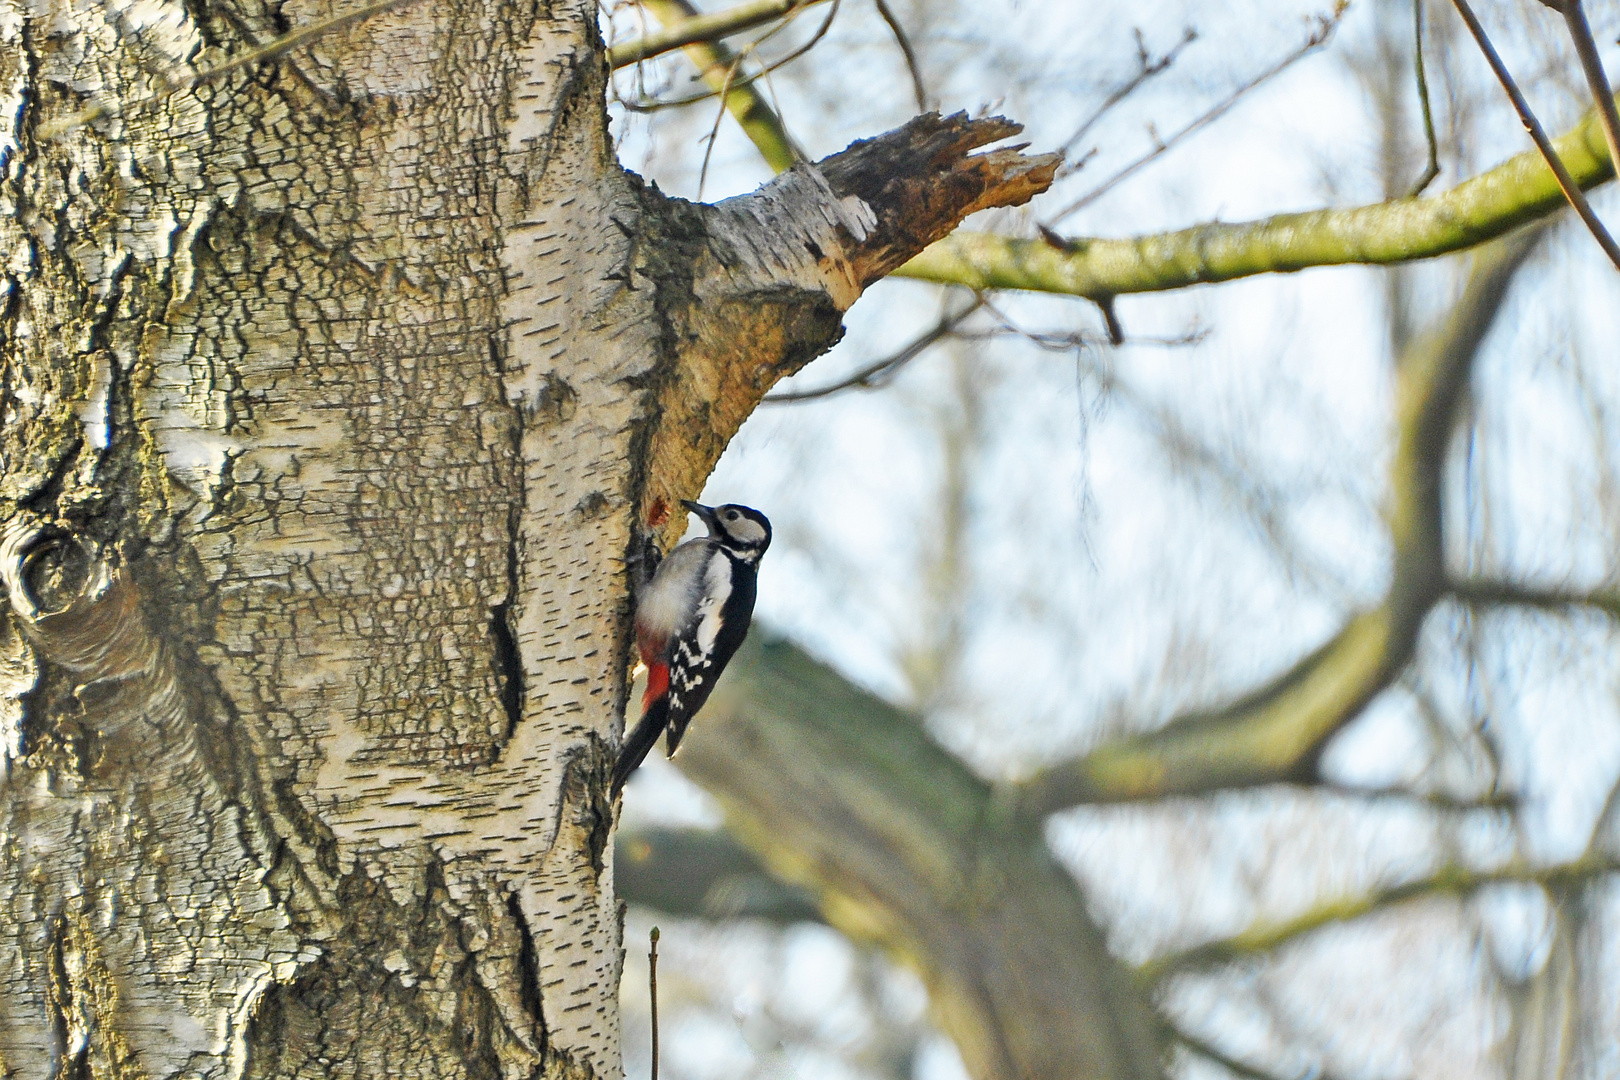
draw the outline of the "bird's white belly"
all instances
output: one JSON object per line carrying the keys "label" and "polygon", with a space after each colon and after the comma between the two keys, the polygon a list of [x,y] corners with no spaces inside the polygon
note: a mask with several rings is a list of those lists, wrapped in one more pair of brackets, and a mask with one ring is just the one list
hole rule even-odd
{"label": "bird's white belly", "polygon": [[640,592],[637,598],[636,622],[641,633],[661,638],[668,638],[680,632],[691,618],[698,604],[703,587],[710,546],[705,540],[696,540],[680,545],[665,559],[651,581]]}

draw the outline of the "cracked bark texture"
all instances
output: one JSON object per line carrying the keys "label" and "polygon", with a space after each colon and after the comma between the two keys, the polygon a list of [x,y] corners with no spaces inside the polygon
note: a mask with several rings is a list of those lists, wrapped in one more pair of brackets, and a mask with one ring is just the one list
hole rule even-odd
{"label": "cracked bark texture", "polygon": [[[143,104],[173,71],[203,68],[356,4],[0,1],[0,687],[0,1075],[55,1077],[603,1077],[619,1075],[616,991],[622,954],[604,781],[622,728],[628,599],[624,559],[638,528],[698,489],[721,449],[769,386],[832,343],[858,291],[982,206],[1021,202],[1050,182],[1054,159],[973,150],[1017,130],[1006,122],[931,117],[714,208],[670,201],[617,168],[605,133],[603,50],[584,0],[414,4],[348,27],[281,61]],[[93,105],[102,117],[60,129]]]}

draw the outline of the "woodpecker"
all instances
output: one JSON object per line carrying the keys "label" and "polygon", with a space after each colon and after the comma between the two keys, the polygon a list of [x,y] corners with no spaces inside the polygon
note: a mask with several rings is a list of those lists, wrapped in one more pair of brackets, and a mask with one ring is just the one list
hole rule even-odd
{"label": "woodpecker", "polygon": [[612,795],[616,798],[630,774],[640,765],[663,731],[668,755],[673,756],[691,719],[703,705],[725,667],[747,634],[755,601],[758,563],[771,542],[771,527],[764,515],[749,507],[732,504],[710,507],[684,499],[682,505],[706,524],[709,535],[682,543],[660,561],[657,545],[649,540],[642,555],[634,624],[638,651],[648,673],[641,719],[622,745],[612,778]]}

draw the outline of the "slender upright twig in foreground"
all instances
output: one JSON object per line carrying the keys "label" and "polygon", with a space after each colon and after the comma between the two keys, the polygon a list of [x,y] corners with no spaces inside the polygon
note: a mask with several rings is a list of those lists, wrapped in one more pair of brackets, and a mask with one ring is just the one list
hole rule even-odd
{"label": "slender upright twig in foreground", "polygon": [[657,946],[660,936],[660,930],[656,926],[650,929],[649,974],[650,1008],[651,1020],[651,1080],[657,1080],[659,1061],[659,1032],[657,1002],[657,981],[656,977],[657,955]]}

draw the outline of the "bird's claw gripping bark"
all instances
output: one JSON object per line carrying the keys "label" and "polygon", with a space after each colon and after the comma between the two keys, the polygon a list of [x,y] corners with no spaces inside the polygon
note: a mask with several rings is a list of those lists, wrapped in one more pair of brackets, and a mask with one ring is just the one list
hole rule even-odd
{"label": "bird's claw gripping bark", "polygon": [[651,581],[663,559],[664,553],[659,543],[655,532],[648,530],[641,533],[631,553],[627,559],[627,564],[631,572],[634,589],[638,593]]}

